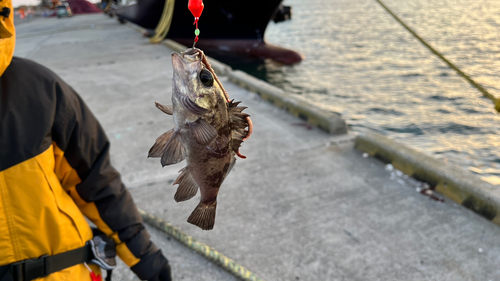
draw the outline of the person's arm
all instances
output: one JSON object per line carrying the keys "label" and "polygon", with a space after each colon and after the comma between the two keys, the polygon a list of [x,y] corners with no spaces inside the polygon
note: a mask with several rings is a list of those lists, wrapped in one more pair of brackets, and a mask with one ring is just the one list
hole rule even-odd
{"label": "person's arm", "polygon": [[64,187],[87,218],[91,220],[99,229],[116,242],[118,255],[141,280],[170,280],[170,268],[167,260],[156,246],[150,240],[150,236],[143,224],[142,219],[130,194],[121,181],[120,174],[111,166],[109,152],[110,144],[101,126],[81,98],[76,94],[74,90],[61,80],[56,80],[53,86],[57,105],[54,114],[52,133],[56,163],[56,172]]}

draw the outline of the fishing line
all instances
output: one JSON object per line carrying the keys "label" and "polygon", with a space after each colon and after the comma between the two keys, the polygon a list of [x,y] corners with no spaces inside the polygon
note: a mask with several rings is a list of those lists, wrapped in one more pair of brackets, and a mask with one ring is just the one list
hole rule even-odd
{"label": "fishing line", "polygon": [[195,45],[198,40],[199,40],[199,36],[200,32],[198,28],[198,23],[199,17],[196,17],[195,20],[194,24],[196,25],[195,34],[195,38],[193,44],[193,48],[195,48]]}
{"label": "fishing line", "polygon": [[188,8],[194,17],[194,21],[193,26],[194,24],[196,28],[194,32],[195,36],[193,44],[193,48],[195,48],[195,44],[198,42],[199,38],[200,31],[198,27],[198,22],[204,8],[204,4],[203,4],[202,0],[189,0],[188,7]]}
{"label": "fishing line", "polygon": [[398,22],[417,39],[434,54],[438,57],[451,68],[454,70],[468,82],[482,93],[484,97],[490,99],[494,105],[496,111],[500,113],[500,99],[495,98],[495,96],[491,94],[484,88],[452,63],[436,50],[417,34],[400,19],[386,6],[382,2],[381,0],[375,0]]}

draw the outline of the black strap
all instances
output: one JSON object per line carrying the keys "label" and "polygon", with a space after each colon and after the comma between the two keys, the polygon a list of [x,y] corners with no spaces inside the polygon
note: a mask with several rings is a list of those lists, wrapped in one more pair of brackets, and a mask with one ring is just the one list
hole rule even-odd
{"label": "black strap", "polygon": [[13,281],[12,276],[9,271],[11,266],[12,265],[8,265],[4,266],[0,266],[0,281]]}
{"label": "black strap", "polygon": [[112,274],[113,270],[106,270],[107,274],[105,281],[111,281]]}
{"label": "black strap", "polygon": [[4,19],[9,17],[11,11],[10,8],[6,7],[4,7],[0,13],[0,16],[3,16],[4,18]]}
{"label": "black strap", "polygon": [[[72,266],[86,262],[90,262],[92,255],[90,245],[88,242],[85,246],[77,249],[51,256],[43,256],[39,258],[26,260],[0,267],[0,281],[26,281],[48,276],[50,274]],[[2,276],[1,272],[9,272],[3,276]]]}

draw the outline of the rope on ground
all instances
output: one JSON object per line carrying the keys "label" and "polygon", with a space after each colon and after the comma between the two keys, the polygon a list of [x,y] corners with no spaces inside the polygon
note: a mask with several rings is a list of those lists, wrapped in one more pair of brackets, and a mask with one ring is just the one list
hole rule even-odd
{"label": "rope on ground", "polygon": [[160,21],[159,21],[155,30],[155,34],[154,36],[150,38],[150,42],[153,43],[158,43],[162,41],[166,36],[168,34],[173,16],[173,15],[175,0],[165,0],[165,3]]}
{"label": "rope on ground", "polygon": [[466,80],[473,86],[479,90],[484,96],[491,100],[494,105],[497,112],[500,112],[500,99],[496,98],[485,89],[457,67],[436,50],[418,35],[400,19],[386,6],[382,2],[381,0],[376,0],[388,13],[408,31],[425,46],[433,53],[437,56],[451,68],[457,72],[461,76]]}
{"label": "rope on ground", "polygon": [[206,258],[214,262],[235,276],[243,280],[250,281],[265,281],[244,267],[238,264],[234,261],[225,256],[211,247],[203,243],[196,240],[170,224],[148,213],[141,209],[139,211],[145,222],[166,233],[189,248],[197,252]]}

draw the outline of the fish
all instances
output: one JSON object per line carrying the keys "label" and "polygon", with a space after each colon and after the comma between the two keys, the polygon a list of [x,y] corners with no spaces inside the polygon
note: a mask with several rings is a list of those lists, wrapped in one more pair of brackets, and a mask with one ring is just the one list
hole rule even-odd
{"label": "fish", "polygon": [[201,195],[200,202],[188,218],[188,222],[204,230],[210,230],[214,228],[216,214],[217,196],[221,185],[235,164],[236,157],[247,158],[238,151],[242,142],[249,138],[253,130],[253,125],[249,115],[242,111],[248,107],[239,106],[240,102],[229,99],[229,95],[216,75],[203,51],[197,48],[190,48],[180,53],[172,53],[173,76],[172,81],[172,105],[165,105],[155,102],[156,107],[164,113],[173,116],[175,126],[156,139],[154,144],[149,151],[148,157],[161,158],[160,162],[162,166],[173,165],[186,159],[187,165],[179,171],[180,175],[172,185],[179,185],[173,199],[177,202],[185,201],[195,197],[199,188]]}

